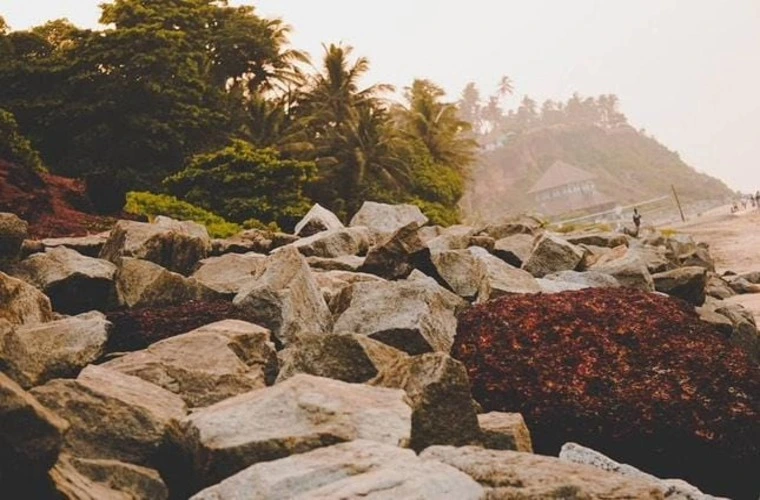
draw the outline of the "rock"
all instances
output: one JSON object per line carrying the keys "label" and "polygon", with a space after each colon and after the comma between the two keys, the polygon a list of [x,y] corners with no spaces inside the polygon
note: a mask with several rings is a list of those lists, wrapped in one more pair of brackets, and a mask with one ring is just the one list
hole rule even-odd
{"label": "rock", "polygon": [[437,298],[437,300],[441,300],[445,307],[453,311],[456,316],[469,307],[469,303],[460,297],[440,285],[436,280],[420,271],[416,269],[402,282],[412,283],[424,289],[425,293]]}
{"label": "rock", "polygon": [[459,296],[467,300],[483,302],[488,300],[491,292],[485,263],[474,254],[467,250],[445,250],[431,252],[431,260],[444,285]]}
{"label": "rock", "polygon": [[28,224],[13,213],[0,212],[0,264],[11,262],[17,258],[21,249],[22,244],[27,237],[28,231]]}
{"label": "rock", "polygon": [[418,207],[404,204],[392,205],[366,201],[350,221],[349,227],[364,226],[369,228],[378,236],[388,236],[413,222],[417,223],[418,226],[423,226],[428,222],[428,218],[424,216]]}
{"label": "rock", "polygon": [[585,285],[561,280],[553,280],[542,278],[538,278],[537,281],[540,287],[542,293],[549,294],[553,294],[565,292],[582,290],[589,287]]}
{"label": "rock", "polygon": [[68,428],[67,422],[41,405],[37,400],[0,371],[0,483],[5,485],[16,480],[23,482],[27,479],[33,480],[45,473],[55,464],[63,442],[63,436]]}
{"label": "rock", "polygon": [[281,368],[277,379],[278,383],[286,380],[299,373],[303,373],[320,377],[324,377],[351,383],[368,383],[386,372],[397,370],[400,364],[404,364],[408,356],[404,353],[387,345],[362,335],[346,334],[329,334],[322,336],[312,336],[304,338],[279,353]]}
{"label": "rock", "polygon": [[356,440],[269,462],[256,464],[212,487],[206,489],[194,496],[192,500],[231,500],[239,497],[264,499],[299,498],[361,498],[374,499],[387,498],[431,500],[445,499],[472,500],[483,498],[483,488],[467,475],[451,467],[432,460],[421,460],[412,451],[371,441]]}
{"label": "rock", "polygon": [[283,233],[259,229],[248,229],[230,238],[212,240],[211,255],[218,256],[230,253],[252,253],[266,254],[275,249],[292,243],[299,240],[298,236],[290,235]]}
{"label": "rock", "polygon": [[593,266],[588,270],[610,275],[617,279],[622,286],[651,292],[655,290],[653,279],[643,258],[634,250],[629,249],[622,258],[608,261],[601,261]]}
{"label": "rock", "polygon": [[8,375],[23,387],[27,389],[41,384],[54,378],[74,378],[83,368],[99,359],[104,354],[110,325],[103,314],[95,311],[77,316],[32,326],[20,326],[0,338],[0,359]]}
{"label": "rock", "polygon": [[490,253],[494,252],[496,240],[489,236],[481,235],[477,235],[470,238],[470,246],[479,247],[484,249]]}
{"label": "rock", "polygon": [[542,223],[537,219],[533,217],[525,215],[524,215],[489,225],[481,230],[481,234],[486,234],[497,240],[503,239],[510,236],[520,234],[525,234],[533,236],[541,231]]}
{"label": "rock", "polygon": [[417,222],[411,222],[396,231],[370,248],[364,263],[360,271],[366,273],[375,274],[386,279],[399,279],[406,278],[415,267],[421,268],[430,267],[430,251],[418,232],[420,227]]}
{"label": "rock", "polygon": [[218,293],[192,278],[187,278],[177,273],[173,273],[150,261],[131,258],[123,258],[117,271],[116,278],[116,286],[119,303],[126,308],[153,307],[176,305],[195,300],[203,301],[221,298],[222,294]]}
{"label": "rock", "polygon": [[751,272],[743,273],[739,275],[738,274],[738,278],[741,278],[747,281],[752,284],[760,284],[760,271],[755,271]]}
{"label": "rock", "polygon": [[[675,269],[681,267],[669,260],[667,253],[664,248],[658,247],[650,247],[642,245],[632,245],[633,251],[644,263],[651,275]],[[622,246],[619,250],[624,250]],[[626,249],[623,253],[624,255],[627,251]]]}
{"label": "rock", "polygon": [[436,351],[449,353],[456,330],[456,319],[450,303],[444,295],[437,293],[424,282],[387,282],[385,283],[355,283],[345,290],[339,300],[343,302],[342,306],[337,308],[342,312],[335,323],[334,333],[353,333],[367,336],[413,355]]}
{"label": "rock", "polygon": [[111,459],[147,466],[156,465],[159,448],[164,441],[166,430],[170,420],[183,418],[186,413],[185,403],[173,393],[137,378],[98,366],[92,365],[83,370],[76,380],[57,379],[35,388],[31,392],[42,404],[67,420],[72,425],[65,436],[64,450],[77,457]]}
{"label": "rock", "polygon": [[225,320],[202,327],[187,333],[158,342],[144,350],[128,354],[101,365],[106,368],[137,377],[161,387],[180,396],[189,407],[205,407],[220,401],[273,383],[278,369],[277,355],[274,346],[270,341],[270,332],[259,326],[236,320]]}
{"label": "rock", "polygon": [[547,275],[543,279],[579,285],[581,288],[577,289],[600,287],[601,288],[613,288],[621,286],[619,281],[615,278],[607,274],[593,271],[580,272],[576,271],[564,271]]}
{"label": "rock", "polygon": [[558,271],[573,270],[581,263],[584,254],[583,250],[576,246],[571,244],[556,236],[544,234],[535,243],[530,256],[527,261],[523,264],[523,268],[534,276],[539,278]]}
{"label": "rock", "polygon": [[736,295],[736,291],[735,293],[727,281],[714,273],[708,273],[707,283],[705,287],[705,292],[706,296],[721,300],[729,298]]}
{"label": "rock", "polygon": [[686,254],[678,256],[678,262],[680,266],[685,267],[695,266],[702,267],[709,271],[715,272],[715,264],[714,260],[710,254],[709,249],[705,244],[700,243],[695,250]]}
{"label": "rock", "polygon": [[738,304],[723,303],[719,303],[710,307],[713,311],[729,319],[733,325],[733,329],[728,337],[729,343],[739,348],[745,352],[756,362],[760,365],[760,335],[756,326],[755,320],[751,312]]}
{"label": "rock", "polygon": [[309,237],[301,239],[287,246],[296,248],[304,257],[312,257],[333,258],[345,256],[365,255],[374,239],[369,229],[364,227],[351,227],[349,228],[330,230],[315,234]]}
{"label": "rock", "polygon": [[495,243],[493,252],[496,256],[512,266],[519,268],[527,261],[531,254],[535,237],[531,234],[527,234],[519,233],[499,239]]}
{"label": "rock", "polygon": [[719,331],[728,337],[731,336],[734,331],[734,324],[729,318],[716,312],[712,309],[705,307],[697,307],[696,310],[701,320],[710,324],[716,328]]}
{"label": "rock", "polygon": [[163,217],[157,217],[153,224],[129,221],[119,221],[112,230],[99,257],[118,264],[118,260],[123,257],[137,258],[153,262],[171,271],[189,276],[199,261],[209,256],[211,249],[211,241],[205,227],[193,222],[179,222]]}
{"label": "rock", "polygon": [[52,321],[53,315],[50,299],[33,286],[0,271],[0,320],[5,320],[14,325],[32,325]]}
{"label": "rock", "polygon": [[[489,293],[486,299],[494,299],[507,294],[516,293],[536,293],[541,290],[537,280],[531,274],[526,271],[513,267],[497,257],[493,256],[484,249],[479,247],[471,247],[467,250],[484,265],[485,271],[485,277]],[[478,302],[482,301],[480,296]]]}
{"label": "rock", "polygon": [[576,245],[590,245],[598,247],[613,248],[620,246],[628,246],[630,241],[629,237],[623,234],[612,232],[602,232],[600,233],[574,234],[566,235],[565,239],[570,243]]}
{"label": "rock", "polygon": [[333,258],[325,258],[313,256],[307,258],[308,265],[313,269],[327,271],[340,271],[357,272],[361,268],[365,261],[366,258],[350,255]]}
{"label": "rock", "polygon": [[70,499],[86,500],[149,499],[164,500],[168,498],[169,492],[158,472],[152,469],[113,460],[85,459],[63,455],[50,473],[50,477],[57,494]]}
{"label": "rock", "polygon": [[294,234],[301,237],[307,237],[323,231],[343,229],[345,227],[335,214],[316,203],[295,227]]}
{"label": "rock", "polygon": [[760,285],[752,283],[746,279],[742,277],[732,277],[728,282],[730,289],[736,294],[749,294],[760,293]]}
{"label": "rock", "polygon": [[21,259],[25,258],[35,253],[45,252],[46,248],[45,246],[41,241],[37,240],[26,239],[22,244],[17,258]]}
{"label": "rock", "polygon": [[412,425],[410,446],[418,452],[432,445],[441,444],[458,446],[478,443],[481,437],[478,419],[470,392],[470,388],[466,370],[462,364],[444,353],[431,353],[404,359],[384,371],[370,383],[378,386],[404,389],[408,398],[408,402],[412,408]]}
{"label": "rock", "polygon": [[343,271],[325,271],[313,273],[314,278],[330,310],[333,314],[337,313],[340,305],[338,300],[342,292],[352,284],[359,282],[385,282],[385,280],[376,275],[364,273]]}
{"label": "rock", "polygon": [[270,388],[253,391],[221,402],[193,413],[175,424],[172,431],[172,439],[180,453],[189,459],[189,470],[177,470],[178,487],[188,485],[192,491],[214,484],[258,462],[274,460],[321,447],[358,439],[366,439],[401,447],[409,440],[411,425],[411,410],[404,400],[404,391],[380,388],[300,374]]}
{"label": "rock", "polygon": [[38,287],[50,298],[54,310],[66,314],[77,314],[93,310],[107,311],[116,305],[115,275],[118,267],[108,261],[84,256],[73,250],[61,246],[42,253],[37,253],[29,257],[14,267],[14,275]]}
{"label": "rock", "polygon": [[490,413],[480,414],[477,417],[481,432],[481,440],[484,447],[489,449],[504,450],[511,450],[528,453],[532,453],[533,451],[530,433],[521,414],[517,413],[491,412]]}
{"label": "rock", "polygon": [[472,238],[476,236],[477,230],[471,227],[462,225],[454,225],[441,230],[440,234],[436,237],[427,241],[427,245],[431,252],[438,252],[452,250],[466,250],[471,244]]}
{"label": "rock", "polygon": [[571,463],[589,466],[605,471],[648,482],[659,486],[666,498],[682,500],[708,500],[717,498],[710,495],[706,495],[695,487],[681,480],[661,479],[641,471],[629,465],[619,463],[596,451],[574,443],[568,443],[562,446],[559,456],[560,460]]}
{"label": "rock", "polygon": [[434,446],[426,450],[420,455],[421,459],[438,461],[452,466],[469,475],[486,489],[486,499],[558,499],[562,498],[619,500],[642,499],[663,499],[664,495],[658,486],[647,481],[605,472],[591,467],[564,462],[557,458],[505,450],[490,450],[472,446],[457,448],[445,446]]}
{"label": "rock", "polygon": [[88,257],[98,258],[102,249],[108,239],[109,232],[95,234],[79,237],[47,238],[42,240],[43,250],[63,247],[68,248]]}
{"label": "rock", "polygon": [[657,291],[679,298],[697,306],[702,305],[705,300],[705,289],[707,282],[707,269],[697,266],[681,268],[671,271],[656,274],[652,276]]}
{"label": "rock", "polygon": [[257,276],[263,272],[265,267],[266,256],[250,252],[243,254],[231,253],[216,257],[211,257],[200,261],[197,270],[190,276],[207,287],[226,296],[234,296],[243,289],[252,285],[255,281]]}
{"label": "rock", "polygon": [[275,337],[283,344],[291,343],[303,335],[318,335],[330,333],[332,325],[332,316],[303,256],[294,247],[287,247],[279,250],[265,261],[265,270],[251,287],[242,290],[235,298],[233,303],[250,321],[270,329]]}

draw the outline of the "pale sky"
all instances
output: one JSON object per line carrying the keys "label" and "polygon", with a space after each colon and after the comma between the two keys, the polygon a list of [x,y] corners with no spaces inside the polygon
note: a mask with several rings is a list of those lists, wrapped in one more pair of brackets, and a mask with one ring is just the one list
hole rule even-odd
{"label": "pale sky", "polygon": [[[382,81],[402,88],[418,77],[428,78],[442,85],[454,100],[468,81],[476,81],[484,94],[490,93],[501,75],[509,75],[515,83],[517,95],[509,102],[515,106],[524,93],[540,101],[548,98],[565,100],[576,90],[583,96],[616,93],[633,126],[644,128],[697,169],[725,180],[733,188],[749,192],[760,188],[760,0],[546,0],[516,1],[490,0],[387,0],[374,2],[355,0],[261,0],[230,2],[255,5],[262,16],[281,17],[294,28],[292,43],[317,59],[322,55],[321,43],[342,42],[354,46],[356,54],[368,57],[373,67],[367,83]],[[0,13],[14,29],[22,29],[64,16],[81,27],[96,27],[101,0],[0,0]]]}

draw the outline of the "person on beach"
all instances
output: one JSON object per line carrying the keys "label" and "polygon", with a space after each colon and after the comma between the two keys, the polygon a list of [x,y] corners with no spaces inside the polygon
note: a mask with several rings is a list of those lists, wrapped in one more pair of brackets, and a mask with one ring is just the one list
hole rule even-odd
{"label": "person on beach", "polygon": [[757,190],[754,196],[756,208],[760,209],[760,190]]}
{"label": "person on beach", "polygon": [[641,216],[636,207],[634,209],[632,218],[635,226],[635,231],[633,236],[638,237],[640,229],[641,220]]}

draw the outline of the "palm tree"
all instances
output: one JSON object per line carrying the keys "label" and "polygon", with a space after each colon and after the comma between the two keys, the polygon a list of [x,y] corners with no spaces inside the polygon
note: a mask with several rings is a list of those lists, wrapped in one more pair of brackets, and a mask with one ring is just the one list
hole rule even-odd
{"label": "palm tree", "polygon": [[424,143],[434,160],[456,168],[463,172],[474,160],[477,143],[465,135],[471,128],[470,124],[460,119],[455,104],[441,102],[446,93],[438,86],[427,80],[415,80],[412,85],[406,89],[406,106],[398,106],[395,111],[395,118],[400,129],[411,139],[418,139]]}

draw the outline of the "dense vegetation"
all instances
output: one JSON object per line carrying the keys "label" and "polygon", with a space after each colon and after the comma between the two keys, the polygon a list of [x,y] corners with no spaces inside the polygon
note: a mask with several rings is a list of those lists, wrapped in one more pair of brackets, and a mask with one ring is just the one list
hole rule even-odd
{"label": "dense vegetation", "polygon": [[[80,29],[62,18],[24,31],[11,31],[0,19],[0,107],[13,114],[0,114],[0,138],[5,146],[14,115],[20,129],[54,173],[86,179],[118,201],[130,190],[170,194],[238,223],[251,219],[289,227],[317,201],[346,219],[366,200],[418,203],[437,222],[456,222],[466,174],[474,158],[476,143],[467,137],[468,127],[437,85],[424,80],[411,82],[404,106],[388,101],[389,85],[361,87],[361,78],[369,69],[369,62],[342,45],[326,45],[321,67],[312,66],[305,54],[288,46],[289,28],[282,21],[261,18],[251,6],[232,7],[224,0],[114,0],[102,5],[101,23],[109,27],[99,31]],[[39,162],[22,147],[1,155],[37,167]]]}
{"label": "dense vegetation", "polygon": [[459,103],[463,118],[472,122],[476,138],[485,150],[478,165],[472,173],[473,182],[464,202],[473,218],[485,218],[490,214],[525,211],[534,207],[534,201],[527,193],[554,161],[561,160],[595,174],[597,189],[622,204],[635,203],[668,195],[673,184],[685,201],[725,198],[732,195],[730,189],[717,179],[697,172],[682,161],[678,154],[668,149],[643,130],[637,130],[628,124],[628,119],[619,109],[618,98],[614,95],[583,98],[575,93],[567,102],[547,101],[540,105],[529,97],[523,98],[518,108],[505,112],[499,103],[512,92],[510,82],[506,79],[498,93],[484,101],[473,84],[467,85]]}

